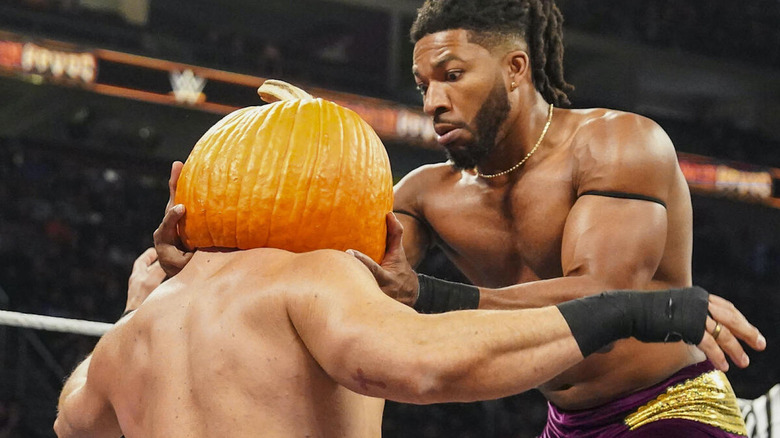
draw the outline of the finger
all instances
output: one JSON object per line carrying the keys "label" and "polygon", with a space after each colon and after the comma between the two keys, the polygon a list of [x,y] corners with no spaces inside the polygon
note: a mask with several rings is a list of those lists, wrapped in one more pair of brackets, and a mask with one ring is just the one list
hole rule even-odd
{"label": "finger", "polygon": [[145,250],[142,254],[137,257],[135,261],[133,266],[133,270],[146,269],[157,260],[157,253],[154,247],[150,247]]}
{"label": "finger", "polygon": [[403,246],[402,242],[403,234],[403,226],[394,213],[391,212],[386,215],[387,233],[387,238],[386,253],[394,253],[403,252]]}
{"label": "finger", "polygon": [[[742,345],[739,341],[730,331],[726,326],[708,317],[706,327],[707,335],[713,338],[721,349],[738,367],[743,368],[747,367],[750,363],[749,358]],[[717,337],[714,337],[716,328],[718,330]],[[720,328],[717,328],[717,324],[720,324]]]}
{"label": "finger", "polygon": [[175,197],[177,186],[178,180],[184,164],[180,161],[174,161],[171,168],[171,172],[168,184],[169,188],[169,198],[168,202],[166,206],[166,212],[171,209],[174,205],[175,201]]}
{"label": "finger", "polygon": [[177,225],[179,221],[185,213],[185,208],[183,204],[179,204],[166,211],[164,218],[160,225],[153,234],[154,244],[156,248],[159,244],[167,245],[176,245],[178,237]]}
{"label": "finger", "polygon": [[724,353],[716,341],[709,332],[706,332],[701,342],[698,344],[698,348],[704,352],[708,359],[712,362],[715,367],[724,372],[728,371],[729,365]]}
{"label": "finger", "polygon": [[763,351],[766,346],[766,341],[764,337],[756,327],[752,325],[738,309],[729,301],[719,296],[710,294],[709,297],[709,312],[713,319],[721,323],[736,338],[743,341],[756,351]]}
{"label": "finger", "polygon": [[361,252],[352,249],[345,251],[356,258],[366,266],[372,274],[377,280],[384,280],[387,276],[382,267],[369,257]]}
{"label": "finger", "polygon": [[168,277],[172,277],[179,273],[190,260],[196,252],[181,252],[176,246],[167,244],[160,244],[155,247],[160,260],[166,260],[166,264],[160,263],[160,265]]}

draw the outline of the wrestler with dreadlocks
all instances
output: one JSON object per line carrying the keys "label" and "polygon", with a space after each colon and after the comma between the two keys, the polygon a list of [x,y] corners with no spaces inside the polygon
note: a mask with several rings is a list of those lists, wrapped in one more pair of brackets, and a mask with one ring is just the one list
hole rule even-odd
{"label": "wrestler with dreadlocks", "polygon": [[[395,216],[388,217],[388,249],[380,266],[358,253],[353,254],[368,266],[386,294],[427,314],[462,309],[511,309],[543,307],[613,289],[657,290],[691,286],[692,208],[688,187],[679,167],[672,142],[656,123],[639,115],[607,109],[563,109],[570,104],[567,94],[573,89],[563,77],[562,16],[552,0],[426,0],[410,32],[414,46],[413,73],[423,97],[424,111],[432,117],[438,140],[449,156],[448,163],[424,166],[408,174],[395,188]],[[727,437],[746,433],[734,394],[724,374],[728,362],[710,363],[696,347],[670,339],[668,343],[643,345],[634,340],[622,340],[538,387],[551,403],[544,437],[573,436]],[[437,245],[478,288],[419,275],[412,270],[432,247]],[[176,222],[181,215],[170,208],[154,239],[162,264],[171,275],[187,263],[189,256],[175,248]],[[579,314],[575,325],[603,326],[597,315]],[[714,323],[707,325],[712,336],[724,343],[729,329]],[[598,348],[586,339],[577,339],[584,354]],[[737,367],[748,366],[747,355],[730,355]],[[766,342],[759,335],[747,343],[762,350]],[[528,332],[542,330],[536,326],[527,326]]]}
{"label": "wrestler with dreadlocks", "polygon": [[[389,249],[381,267],[358,254],[373,272],[385,292],[425,313],[465,308],[500,309],[540,307],[609,290],[622,288],[654,290],[691,285],[692,211],[690,195],[671,140],[656,123],[639,115],[607,109],[563,109],[570,104],[567,94],[573,89],[563,78],[562,15],[552,0],[426,0],[410,32],[414,46],[413,73],[423,97],[424,111],[432,117],[440,145],[446,150],[450,162],[420,167],[396,185],[394,207],[403,226],[403,244]],[[745,435],[745,429],[728,379],[693,346],[678,342],[644,346],[632,339],[617,342],[610,351],[597,354],[539,387],[549,401],[548,423],[542,436],[649,436],[680,437]],[[406,260],[415,267],[434,244],[479,288],[446,282],[413,273]],[[400,227],[390,223],[396,242],[400,241]],[[747,366],[747,357],[734,358],[739,367]]]}

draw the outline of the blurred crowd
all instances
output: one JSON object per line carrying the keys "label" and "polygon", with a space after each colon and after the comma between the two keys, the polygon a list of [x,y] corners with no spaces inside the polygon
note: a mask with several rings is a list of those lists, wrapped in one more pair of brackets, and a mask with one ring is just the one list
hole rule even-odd
{"label": "blurred crowd", "polygon": [[[263,75],[287,75],[303,81],[310,75],[312,60],[321,65],[316,78],[324,87],[329,82],[349,88],[361,85],[380,93],[386,86],[386,76],[393,66],[384,65],[384,58],[378,55],[387,52],[390,16],[381,12],[354,19],[349,27],[339,23],[346,18],[323,22],[306,29],[304,33],[277,40],[263,32],[265,17],[258,17],[259,25],[253,30],[232,29],[224,22],[193,22],[177,16],[166,16],[166,10],[176,12],[176,2],[158,2],[151,0],[148,24],[131,23],[117,12],[87,7],[75,0],[9,0],[9,9],[0,14],[0,25],[21,27],[29,32],[91,43],[98,40],[107,47],[153,56]],[[637,2],[614,0],[557,0],[565,19],[565,27],[629,41],[773,68],[780,66],[780,0],[748,0],[737,2],[726,0],[697,1],[689,0],[648,0]],[[411,23],[411,12],[401,21]],[[404,29],[401,44],[408,44]]]}
{"label": "blurred crowd", "polygon": [[[50,145],[41,145],[0,139],[0,286],[7,296],[5,307],[14,311],[113,322],[122,311],[129,272],[134,258],[151,243],[151,234],[160,220],[167,197],[167,163],[148,157],[104,157]],[[747,370],[732,370],[732,382],[739,397],[754,398],[780,379],[773,346],[780,348],[771,335],[780,333],[780,325],[766,309],[778,309],[780,298],[776,290],[780,260],[780,228],[776,227],[780,212],[767,207],[695,196],[694,277],[697,283],[734,301],[769,337],[770,351],[753,356],[753,365]],[[532,437],[545,420],[545,404],[539,393],[531,393],[484,403],[416,406],[389,403],[384,425],[386,437]],[[38,332],[61,369],[69,372],[94,345],[95,338]],[[426,260],[419,271],[460,281],[463,277],[438,253]],[[41,400],[31,401],[24,397],[41,397],[41,393],[13,393],[14,384],[0,381],[0,396],[16,396],[15,409],[39,409]],[[54,397],[47,402],[49,411],[29,418],[53,418]],[[59,387],[61,376],[49,376],[51,387]],[[5,361],[14,360],[18,352],[4,351]],[[36,367],[34,357],[25,367]],[[13,370],[18,364],[12,363],[5,367]],[[12,342],[5,349],[18,348]]]}
{"label": "blurred crowd", "polygon": [[617,37],[623,40],[649,44],[660,47],[678,49],[686,52],[721,58],[730,58],[744,62],[767,67],[780,67],[780,0],[751,0],[736,2],[725,0],[698,1],[660,0],[627,1],[615,0],[557,0],[563,12],[566,27],[592,33]]}

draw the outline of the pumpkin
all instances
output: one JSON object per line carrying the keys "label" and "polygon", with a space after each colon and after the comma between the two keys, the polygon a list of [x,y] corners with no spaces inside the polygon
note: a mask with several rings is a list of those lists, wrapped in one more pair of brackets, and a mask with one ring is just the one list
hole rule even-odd
{"label": "pumpkin", "polygon": [[340,250],[357,249],[378,262],[384,255],[386,232],[385,218],[393,204],[392,179],[388,156],[382,142],[370,126],[354,112],[335,103],[314,97],[284,82],[268,80],[257,91],[270,104],[243,108],[230,113],[208,130],[195,145],[185,163],[178,181],[175,202],[186,205],[186,213],[179,225],[179,233],[185,246],[190,249],[212,247],[244,249],[266,247],[302,252],[327,248]]}

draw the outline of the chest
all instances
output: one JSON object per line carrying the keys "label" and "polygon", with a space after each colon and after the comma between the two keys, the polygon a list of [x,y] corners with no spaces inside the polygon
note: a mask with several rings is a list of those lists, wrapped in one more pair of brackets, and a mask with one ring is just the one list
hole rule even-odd
{"label": "chest", "polygon": [[498,287],[516,283],[561,276],[561,245],[566,219],[574,201],[574,196],[570,175],[561,171],[555,172],[547,171],[530,174],[507,187],[494,187],[479,181],[461,182],[439,192],[436,196],[426,200],[424,212],[435,234],[436,242],[463,273],[478,285]]}

